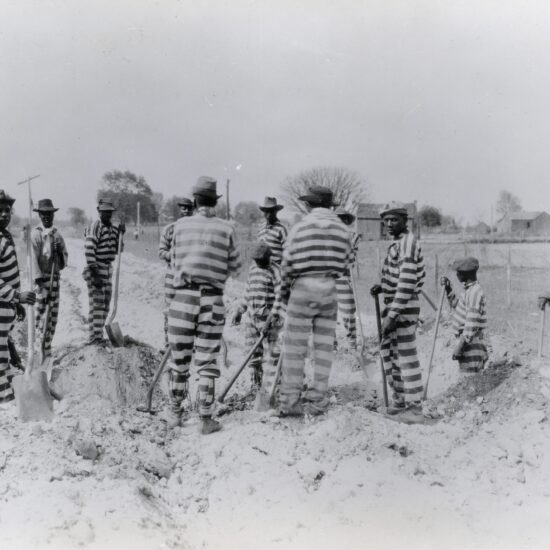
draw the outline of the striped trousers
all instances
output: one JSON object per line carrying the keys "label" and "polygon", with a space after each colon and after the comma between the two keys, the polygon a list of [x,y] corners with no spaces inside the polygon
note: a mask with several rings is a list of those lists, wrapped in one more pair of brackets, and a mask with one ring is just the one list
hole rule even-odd
{"label": "striped trousers", "polygon": [[190,365],[194,355],[194,362],[200,376],[199,385],[199,413],[201,417],[207,417],[212,415],[214,408],[215,379],[220,376],[217,360],[225,321],[225,310],[222,295],[213,295],[204,290],[188,288],[176,288],[168,312],[168,337],[174,363],[170,369],[169,392],[173,408],[180,407],[182,402],[187,396]]}
{"label": "striped trousers", "polygon": [[168,337],[168,313],[171,302],[174,296],[173,279],[173,274],[171,269],[167,268],[165,275],[164,286],[164,294],[165,308],[163,311],[164,320],[164,324],[165,346],[169,344]]}
{"label": "striped trousers", "polygon": [[8,338],[10,332],[13,327],[15,318],[15,308],[6,302],[0,302],[0,402],[7,402],[14,399],[14,393],[11,384],[12,375],[10,373]]}
{"label": "striped trousers", "polygon": [[342,277],[337,279],[336,280],[336,286],[338,305],[338,309],[347,333],[346,335],[352,346],[356,346],[356,311],[354,295],[351,283],[348,277]]}
{"label": "striped trousers", "polygon": [[[277,365],[281,351],[278,339],[278,331],[270,330],[261,347],[257,349],[250,361],[249,366],[253,369],[252,376],[253,383],[255,380],[255,371],[259,371],[265,375],[266,383],[262,385],[264,390],[270,390],[275,380]],[[247,349],[251,349],[260,337],[269,312],[259,315],[255,315],[249,311],[245,327],[245,344]],[[265,363],[265,369],[261,367]],[[262,375],[259,382],[262,383]]]}
{"label": "striped trousers", "polygon": [[309,336],[313,333],[313,381],[305,392],[304,399],[314,404],[318,410],[326,410],[329,404],[327,396],[328,382],[334,355],[334,342],[336,325],[337,309],[335,282],[333,278],[315,277],[301,277],[296,280],[292,288],[288,304],[286,321],[284,329],[282,374],[280,392],[280,407],[282,412],[290,412],[299,402],[304,380],[304,372]]}
{"label": "striped trousers", "polygon": [[[397,318],[397,326],[390,334],[383,338],[381,345],[381,354],[388,383],[393,390],[393,398],[396,403],[409,403],[421,401],[423,389],[421,369],[417,354],[416,341],[416,332],[420,308],[418,298],[413,296],[403,312]],[[387,317],[388,311],[386,307],[382,312],[382,320]]]}
{"label": "striped trousers", "polygon": [[488,354],[484,332],[478,332],[472,339],[470,343],[464,345],[462,355],[459,361],[459,368],[461,372],[470,373],[475,373],[480,371],[485,363],[488,359]]}
{"label": "striped trousers", "polygon": [[85,268],[83,275],[88,287],[89,307],[88,323],[89,327],[89,341],[98,340],[103,340],[103,331],[109,310],[112,293],[112,268],[111,264],[98,264],[98,277],[101,281],[96,286],[88,269],[89,268]]}
{"label": "striped trousers", "polygon": [[[37,337],[41,344],[44,351],[43,358],[51,357],[51,345],[55,332],[58,318],[60,294],[60,281],[59,274],[53,276],[51,289],[48,281],[45,287],[40,288],[37,294],[37,299],[35,307],[36,317],[35,317]],[[50,304],[50,312],[46,325],[45,313],[49,302]]]}

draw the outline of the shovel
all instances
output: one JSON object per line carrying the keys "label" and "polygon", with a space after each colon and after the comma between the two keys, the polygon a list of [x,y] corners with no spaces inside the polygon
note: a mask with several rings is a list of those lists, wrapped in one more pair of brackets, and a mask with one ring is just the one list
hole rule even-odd
{"label": "shovel", "polygon": [[358,359],[361,367],[367,379],[369,379],[369,375],[367,367],[367,361],[365,357],[365,350],[366,344],[365,340],[364,333],[360,311],[357,296],[355,279],[353,273],[351,273],[351,284],[354,300],[356,312],[356,315],[359,327],[361,342],[361,346],[358,355]]}
{"label": "shovel", "polygon": [[[51,363],[50,361],[46,361],[44,357],[45,353],[44,346],[45,348],[45,342],[46,332],[48,325],[49,318],[51,313],[51,296],[53,285],[53,281],[56,267],[57,263],[57,255],[54,255],[52,265],[50,276],[49,285],[49,292],[47,304],[43,319],[42,330],[41,353],[41,363],[44,368],[44,363]],[[45,367],[46,372],[49,374],[49,369]]]}
{"label": "shovel", "polygon": [[[28,350],[27,363],[24,374],[13,379],[13,387],[15,395],[18,418],[24,422],[30,421],[51,420],[53,416],[53,401],[48,384],[46,373],[41,370],[34,370],[35,354],[35,320],[34,309],[33,305],[27,305],[28,334]],[[29,200],[29,219],[27,237],[27,263],[29,283],[32,288],[33,276],[32,247],[30,235],[32,214],[32,199],[29,179],[24,182],[28,184]]]}
{"label": "shovel", "polygon": [[137,407],[137,411],[147,413],[154,415],[158,411],[152,410],[152,402],[153,392],[156,385],[161,375],[170,356],[171,350],[170,346],[167,346],[160,363],[154,375],[153,379],[147,392],[146,400],[146,404]]}
{"label": "shovel", "polygon": [[382,341],[382,334],[381,317],[379,299],[379,297],[376,293],[373,297],[375,302],[376,318],[379,343],[380,350],[379,357],[380,364],[382,377],[383,391],[384,404],[387,410],[389,405],[388,396],[386,375],[385,371],[382,357],[381,353]]}
{"label": "shovel", "polygon": [[427,396],[429,380],[432,370],[432,368],[434,353],[437,339],[439,324],[446,290],[442,289],[440,298],[436,317],[434,333],[432,342],[432,346],[429,360],[428,369],[423,395],[423,400],[426,400]]}
{"label": "shovel", "polygon": [[114,347],[124,347],[124,337],[118,323],[114,321],[117,311],[118,294],[121,258],[122,246],[122,235],[119,230],[118,251],[118,255],[115,274],[113,305],[112,310],[105,326],[105,330],[109,340]]}

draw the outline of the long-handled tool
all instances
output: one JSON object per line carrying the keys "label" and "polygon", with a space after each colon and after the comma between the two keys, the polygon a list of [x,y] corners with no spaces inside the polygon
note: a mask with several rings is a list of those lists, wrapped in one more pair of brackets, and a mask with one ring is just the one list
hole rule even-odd
{"label": "long-handled tool", "polygon": [[109,340],[114,347],[124,347],[124,337],[118,323],[113,321],[117,312],[118,294],[119,286],[120,270],[122,247],[122,235],[119,228],[118,237],[118,249],[117,262],[115,270],[115,277],[112,309],[105,325],[105,330]]}
{"label": "long-handled tool", "polygon": [[239,367],[218,397],[218,401],[222,404],[227,394],[237,379],[257,350],[262,344],[267,335],[268,334],[264,331],[251,349],[243,362]]}
{"label": "long-handled tool", "polygon": [[357,321],[358,323],[361,341],[361,346],[359,350],[358,357],[359,362],[362,369],[367,379],[369,378],[369,375],[367,367],[367,362],[365,356],[366,343],[364,333],[361,314],[358,301],[356,289],[356,284],[353,272],[351,272],[350,276],[351,286],[356,312]]}
{"label": "long-handled tool", "polygon": [[[35,354],[35,322],[34,307],[30,304],[27,308],[28,334],[28,351],[27,362],[24,374],[16,377],[13,381],[18,416],[21,421],[51,420],[53,413],[53,400],[48,385],[46,373],[41,370],[34,370]],[[32,201],[30,181],[35,178],[29,178],[22,183],[27,183],[29,199],[29,219],[27,233],[27,264],[29,283],[32,292],[33,278],[32,246],[31,239]]]}
{"label": "long-handled tool", "polygon": [[542,358],[543,354],[544,333],[545,325],[545,319],[547,304],[546,300],[542,305],[542,308],[540,322],[539,340],[538,355],[538,359]]}
{"label": "long-handled tool", "polygon": [[432,370],[432,366],[439,325],[445,295],[445,291],[446,290],[442,289],[439,301],[436,318],[433,338],[431,351],[428,365],[428,369],[426,379],[423,395],[423,400],[426,400],[427,396],[428,386],[430,377]]}
{"label": "long-handled tool", "polygon": [[41,348],[41,364],[44,365],[45,361],[45,348],[46,332],[48,328],[49,316],[50,318],[52,303],[51,305],[52,299],[53,284],[57,262],[57,256],[54,251],[54,253],[49,282],[49,291],[48,295],[46,308],[44,313],[42,325],[41,330],[42,334],[41,343],[40,350]]}
{"label": "long-handled tool", "polygon": [[382,342],[381,311],[380,313],[379,295],[374,295],[375,306],[377,326],[379,345],[379,358],[381,370],[382,377],[383,391],[384,404],[387,409],[389,405],[388,397],[386,375],[385,371],[381,352]]}
{"label": "long-handled tool", "polygon": [[146,398],[146,402],[145,406],[142,405],[137,407],[138,412],[143,412],[151,414],[155,414],[158,411],[152,410],[152,402],[153,392],[156,385],[161,375],[170,356],[171,352],[170,346],[167,346],[160,363],[155,372],[154,376],[150,385],[147,392]]}
{"label": "long-handled tool", "polygon": [[262,386],[255,397],[254,410],[260,412],[268,410],[273,401],[278,381],[281,373],[282,367],[283,354],[281,349],[276,368],[272,381],[271,387],[268,392],[265,387],[266,382],[265,375],[262,382]]}

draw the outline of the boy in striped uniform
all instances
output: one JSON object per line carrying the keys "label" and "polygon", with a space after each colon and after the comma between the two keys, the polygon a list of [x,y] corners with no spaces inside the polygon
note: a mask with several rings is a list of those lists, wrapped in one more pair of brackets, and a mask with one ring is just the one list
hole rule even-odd
{"label": "boy in striped uniform", "polygon": [[[34,211],[38,213],[41,223],[31,231],[31,241],[33,249],[33,274],[37,291],[36,316],[36,330],[41,342],[42,363],[51,357],[51,346],[57,323],[59,308],[60,286],[60,271],[67,265],[68,255],[64,240],[57,228],[53,226],[54,214],[58,209],[54,207],[51,199],[43,199],[38,201],[38,206]],[[48,304],[50,304],[50,312],[47,321],[44,317]],[[51,276],[53,268],[53,279]]]}
{"label": "boy in striped uniform", "polygon": [[5,193],[4,190],[0,190],[0,403],[14,400],[14,395],[11,383],[11,377],[9,365],[10,360],[9,345],[9,334],[13,326],[15,319],[22,320],[26,315],[22,304],[34,305],[36,297],[34,292],[21,292],[19,271],[14,241],[12,236],[8,229],[12,213],[12,206],[15,200]]}
{"label": "boy in striped uniform", "polygon": [[460,371],[466,373],[480,372],[488,358],[488,354],[485,337],[485,332],[487,324],[485,296],[477,280],[477,272],[480,264],[476,258],[468,257],[456,262],[454,266],[458,279],[466,291],[457,298],[447,277],[441,277],[441,283],[445,290],[448,301],[453,311],[452,320],[453,331],[458,341],[452,355],[453,360],[458,360]]}
{"label": "boy in striped uniform", "polygon": [[188,395],[188,384],[190,364],[194,352],[194,361],[199,373],[199,414],[201,418],[200,433],[207,434],[221,430],[221,425],[211,417],[214,411],[215,380],[220,374],[217,361],[225,319],[223,292],[228,275],[237,275],[241,268],[240,254],[237,247],[235,230],[232,224],[215,216],[215,207],[220,196],[216,193],[217,183],[215,179],[203,176],[199,178],[193,189],[196,210],[193,216],[180,219],[174,225],[171,260],[173,275],[174,296],[170,304],[168,315],[168,336],[174,363],[170,369],[169,390],[171,404],[167,417],[168,427],[180,426],[182,414],[182,403]]}
{"label": "boy in striped uniform", "polygon": [[[271,250],[265,243],[260,243],[252,249],[251,256],[254,261],[249,270],[246,293],[242,302],[233,317],[232,324],[239,324],[243,313],[249,311],[245,329],[246,333],[246,348],[251,348],[261,336],[263,331],[266,327],[266,322],[273,306],[280,282],[280,267],[276,264],[270,264]],[[252,388],[257,391],[261,388],[263,371],[262,366],[263,358],[266,357],[269,365],[267,375],[270,385],[276,381],[270,379],[275,376],[276,367],[280,353],[280,348],[277,342],[278,335],[276,331],[270,330],[263,342],[263,349],[258,349],[249,364],[252,370]],[[270,392],[265,383],[264,390]]]}
{"label": "boy in striped uniform", "polygon": [[[165,283],[164,287],[165,295],[164,325],[165,341],[165,345],[168,345],[168,341],[167,318],[169,305],[173,296],[173,287],[172,285],[173,275],[170,262],[171,258],[172,239],[174,226],[174,222],[165,227],[162,232],[159,245],[159,258],[166,263]],[[179,208],[179,218],[191,216],[193,213],[193,201],[184,197],[178,200],[177,204]]]}
{"label": "boy in striped uniform", "polygon": [[112,263],[118,253],[118,243],[125,231],[125,224],[121,223],[116,228],[112,224],[112,216],[116,208],[108,201],[101,199],[98,204],[99,219],[94,222],[86,231],[85,248],[86,266],[83,272],[83,276],[87,284],[89,299],[89,344],[95,344],[104,345],[103,330],[108,314],[112,292]]}
{"label": "boy in striped uniform", "polygon": [[382,293],[385,307],[382,311],[382,336],[381,353],[388,382],[393,391],[393,404],[388,409],[388,413],[393,414],[408,407],[418,412],[423,390],[421,370],[416,347],[416,333],[420,308],[418,295],[424,283],[425,273],[421,248],[416,238],[407,228],[407,209],[402,203],[392,202],[384,207],[380,214],[393,241],[389,247],[383,264],[381,285],[374,285],[371,289],[371,294],[376,295]]}
{"label": "boy in striped uniform", "polygon": [[[356,313],[355,300],[351,280],[351,273],[347,276],[341,277],[336,280],[336,285],[338,301],[338,308],[342,316],[343,323],[347,333],[346,335],[351,346],[354,350],[357,346],[356,325]],[[350,271],[355,263],[359,246],[360,236],[358,233],[350,231],[349,236],[351,244],[352,256]],[[355,220],[355,216],[341,207],[334,212],[346,226],[350,226]]]}
{"label": "boy in striped uniform", "polygon": [[[281,285],[269,322],[271,327],[279,325],[283,306],[288,304],[283,340],[283,357],[279,416],[299,416],[305,413],[316,415],[326,412],[329,402],[327,395],[329,377],[333,359],[337,309],[336,289],[335,280],[348,273],[351,259],[351,247],[348,231],[331,209],[334,205],[332,192],[326,187],[312,186],[307,195],[301,197],[311,212],[292,228],[283,256]],[[313,381],[304,394],[302,403],[301,397],[309,336],[313,333]]]}
{"label": "boy in striped uniform", "polygon": [[272,253],[271,258],[271,263],[280,265],[282,260],[283,248],[287,238],[287,230],[283,224],[278,220],[277,213],[285,207],[277,203],[276,197],[266,197],[264,201],[264,205],[259,207],[264,214],[265,220],[260,226],[258,232],[258,240],[267,244],[270,248]]}

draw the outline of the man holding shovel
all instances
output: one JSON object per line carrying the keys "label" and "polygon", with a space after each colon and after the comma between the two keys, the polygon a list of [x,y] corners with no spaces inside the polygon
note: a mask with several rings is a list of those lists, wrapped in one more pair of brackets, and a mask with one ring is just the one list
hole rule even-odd
{"label": "man holding shovel", "polygon": [[0,190],[0,403],[14,400],[14,394],[11,384],[11,375],[9,369],[10,358],[8,340],[16,317],[21,320],[25,317],[24,304],[34,305],[36,298],[34,291],[21,292],[19,270],[14,242],[11,234],[8,229],[12,213],[12,206],[15,200],[5,193],[4,190]]}
{"label": "man holding shovel", "polygon": [[416,238],[407,228],[408,212],[403,203],[393,202],[386,205],[379,213],[393,241],[389,247],[382,269],[381,285],[374,285],[371,289],[372,296],[383,294],[382,327],[381,355],[388,382],[393,391],[393,402],[387,412],[392,415],[409,407],[414,412],[419,412],[423,389],[421,369],[417,354],[416,341],[416,333],[420,308],[418,295],[423,285],[425,277],[423,258],[420,246]]}
{"label": "man holding shovel", "polygon": [[202,175],[192,189],[196,210],[193,216],[179,219],[174,226],[171,259],[173,274],[174,297],[171,301],[168,314],[168,337],[174,363],[170,370],[169,386],[170,406],[167,416],[168,427],[173,428],[180,425],[183,412],[182,405],[189,392],[189,368],[194,354],[194,363],[199,373],[199,414],[201,419],[200,432],[204,435],[219,431],[222,426],[213,418],[215,394],[215,380],[221,375],[217,362],[225,320],[225,309],[223,301],[223,292],[228,276],[238,274],[241,268],[241,260],[237,246],[235,229],[231,223],[216,217],[215,207],[220,196],[217,192],[217,180]]}
{"label": "man holding shovel", "polygon": [[88,286],[89,304],[89,344],[105,345],[103,330],[107,318],[112,294],[112,277],[113,271],[112,264],[118,252],[118,243],[125,231],[125,224],[121,222],[117,228],[112,225],[113,212],[117,210],[110,201],[100,199],[97,208],[100,217],[87,229],[85,243],[86,266],[83,272],[83,276]]}
{"label": "man holding shovel", "polygon": [[258,232],[258,240],[267,244],[271,250],[271,263],[279,265],[281,264],[284,245],[287,238],[287,230],[283,224],[278,220],[278,212],[285,207],[277,202],[276,197],[265,197],[263,206],[258,207],[264,215],[265,221],[260,226]]}
{"label": "man holding shovel", "polygon": [[[159,245],[159,256],[166,264],[165,282],[164,287],[165,301],[164,320],[165,346],[168,345],[168,332],[167,328],[168,310],[171,301],[174,295],[173,288],[173,276],[171,264],[171,257],[172,241],[175,221],[165,227],[162,232]],[[183,197],[176,202],[179,209],[179,218],[188,217],[192,215],[194,206],[190,199]]]}
{"label": "man holding shovel", "polygon": [[68,255],[64,240],[57,228],[53,226],[54,214],[58,209],[54,207],[51,199],[43,199],[38,201],[38,207],[33,210],[38,213],[41,223],[31,231],[31,241],[33,249],[33,273],[35,285],[37,291],[36,314],[35,322],[38,335],[41,343],[42,363],[51,358],[51,345],[55,331],[58,317],[60,290],[60,271],[67,265]]}

